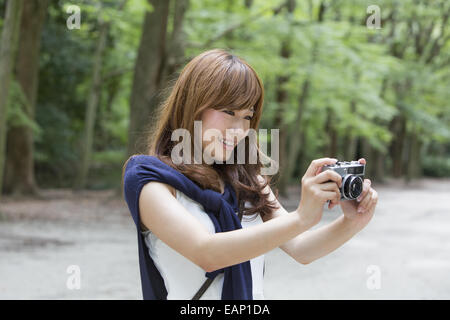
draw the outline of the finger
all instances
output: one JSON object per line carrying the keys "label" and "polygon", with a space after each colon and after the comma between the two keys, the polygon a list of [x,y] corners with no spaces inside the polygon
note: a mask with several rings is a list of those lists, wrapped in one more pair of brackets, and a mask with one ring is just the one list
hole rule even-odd
{"label": "finger", "polygon": [[330,209],[330,210],[334,207],[338,205],[338,203],[330,201],[329,202],[328,209]]}
{"label": "finger", "polygon": [[331,209],[336,206],[339,205],[340,201],[340,193],[333,202],[331,199],[329,202],[328,209]]}
{"label": "finger", "polygon": [[360,162],[362,164],[366,164],[366,160],[363,158],[359,159],[358,162]]}
{"label": "finger", "polygon": [[319,184],[319,188],[324,191],[339,191],[339,189],[336,184],[335,182],[327,182]]}
{"label": "finger", "polygon": [[330,183],[320,184],[320,186],[321,190],[326,191],[331,191],[335,193],[335,195],[334,199],[329,200],[328,208],[330,209],[339,203],[341,196],[340,190],[334,182],[328,182]]}
{"label": "finger", "polygon": [[376,191],[374,190],[373,190],[370,203],[369,204],[367,210],[366,208],[366,212],[372,212],[375,208],[378,201],[378,195]]}
{"label": "finger", "polygon": [[361,212],[364,213],[371,212],[371,209],[372,211],[375,205],[375,201],[371,195],[371,199],[368,204],[367,207],[363,207],[361,208]]}
{"label": "finger", "polygon": [[336,163],[337,161],[337,159],[331,158],[321,158],[312,161],[305,174],[306,177],[314,177],[319,169],[321,169],[322,166],[327,165],[331,165]]}
{"label": "finger", "polygon": [[358,206],[358,210],[363,211],[365,211],[370,205],[371,200],[372,202],[372,190],[374,189],[371,189],[367,194],[363,200],[362,200]]}
{"label": "finger", "polygon": [[331,208],[332,208],[337,205],[338,205],[340,201],[341,195],[339,188],[336,185],[335,192],[336,196],[335,200],[333,200],[329,203],[331,203]]}
{"label": "finger", "polygon": [[321,191],[319,196],[323,202],[329,201],[333,202],[334,201],[336,197],[336,193],[331,191]]}
{"label": "finger", "polygon": [[312,181],[315,183],[319,184],[330,181],[330,180],[333,181],[340,187],[342,183],[342,177],[336,172],[332,170],[327,170],[323,172],[322,172],[315,177]]}
{"label": "finger", "polygon": [[362,202],[360,201],[364,198],[371,187],[371,180],[369,179],[365,179],[363,183],[363,189],[360,196],[359,197],[358,195],[357,202]]}
{"label": "finger", "polygon": [[372,198],[371,202],[370,202],[368,207],[366,208],[365,212],[371,212],[375,209],[376,203],[376,201]]}

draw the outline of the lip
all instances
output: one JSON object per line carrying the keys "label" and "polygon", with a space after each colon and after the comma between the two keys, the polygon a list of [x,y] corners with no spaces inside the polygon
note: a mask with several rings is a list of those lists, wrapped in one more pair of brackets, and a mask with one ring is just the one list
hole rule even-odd
{"label": "lip", "polygon": [[[234,149],[235,145],[234,142],[232,145],[228,145],[223,142],[224,140],[222,139],[222,142],[221,140],[220,138],[219,141],[220,143],[221,141],[224,148],[230,150]],[[228,140],[227,142],[229,142]]]}

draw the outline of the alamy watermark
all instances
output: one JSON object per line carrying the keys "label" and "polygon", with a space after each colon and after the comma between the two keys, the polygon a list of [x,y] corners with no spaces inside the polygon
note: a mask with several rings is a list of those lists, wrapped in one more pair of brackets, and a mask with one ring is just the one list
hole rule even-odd
{"label": "alamy watermark", "polygon": [[379,6],[377,5],[371,5],[367,7],[367,14],[372,14],[367,18],[366,23],[367,28],[372,29],[381,29],[381,10]]}
{"label": "alamy watermark", "polygon": [[[248,135],[249,142],[248,159],[248,164],[256,164],[258,160],[258,151],[256,147],[258,145],[262,153],[266,156],[268,144],[267,129],[259,129],[259,133],[254,129],[251,128],[244,132],[242,129],[226,129],[225,138],[220,130],[214,128],[208,129],[202,134],[202,121],[194,121],[194,164],[204,163],[211,164],[215,162],[220,164],[225,163],[220,159],[228,152],[237,152],[236,156],[237,160],[236,164],[246,164],[246,152],[244,143],[235,143],[236,138],[238,142]],[[181,128],[173,130],[170,140],[180,142],[173,147],[171,154],[171,160],[176,164],[191,164],[192,154],[191,146],[192,138],[190,132],[186,129]],[[266,158],[260,154],[260,162],[264,165],[261,169],[261,174],[266,175],[274,175],[278,172],[279,154],[279,129],[271,129],[270,138],[271,156]],[[234,164],[234,157],[226,157],[225,164]],[[203,151],[203,140],[209,142]],[[231,147],[226,147],[227,142]]]}
{"label": "alamy watermark", "polygon": [[366,273],[370,275],[367,280],[366,283],[367,289],[372,290],[377,290],[381,289],[381,270],[379,266],[377,265],[369,265],[366,270]]}
{"label": "alamy watermark", "polygon": [[76,29],[80,29],[81,19],[81,11],[79,6],[75,5],[69,5],[66,10],[66,13],[70,14],[66,21],[67,28],[70,30]]}
{"label": "alamy watermark", "polygon": [[70,290],[80,290],[81,288],[81,271],[79,266],[77,265],[69,265],[66,270],[66,273],[70,274],[66,282],[66,287]]}

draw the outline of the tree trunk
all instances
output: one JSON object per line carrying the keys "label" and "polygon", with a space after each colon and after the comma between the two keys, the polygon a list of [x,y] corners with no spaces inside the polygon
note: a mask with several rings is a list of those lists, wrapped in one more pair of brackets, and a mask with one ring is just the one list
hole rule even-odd
{"label": "tree trunk", "polygon": [[324,157],[328,157],[337,158],[337,131],[335,127],[335,122],[336,122],[334,110],[331,108],[327,108],[327,118],[326,122],[325,131],[328,135],[328,144],[325,146],[324,151]]}
{"label": "tree trunk", "polygon": [[386,164],[385,162],[386,154],[383,152],[376,150],[376,152],[374,160],[374,168],[375,166],[374,176],[372,181],[384,182],[385,181],[386,173]]}
{"label": "tree trunk", "polygon": [[[284,111],[288,102],[288,93],[282,86],[289,80],[289,76],[282,75],[278,77],[277,81],[276,98],[278,109],[274,122],[274,127],[280,129],[279,134],[279,177],[276,181],[276,187],[279,191],[279,195],[283,196],[287,196],[287,185],[289,181],[289,176],[288,159],[289,155],[287,151],[287,138],[289,133],[284,128]],[[282,41],[280,55],[282,58],[286,60],[290,58],[291,54],[290,41],[291,43],[290,34]],[[296,1],[287,0],[286,3],[288,14],[292,14],[295,9]]]}
{"label": "tree trunk", "polygon": [[[349,133],[345,139],[343,141],[345,150],[344,153],[344,158],[341,160],[348,161],[354,161],[356,156],[356,154],[357,138],[352,135]],[[337,158],[340,160],[342,159]]]}
{"label": "tree trunk", "polygon": [[[382,182],[386,179],[383,179],[387,176],[386,165],[386,151],[383,151],[375,149],[374,152],[374,156],[373,163],[374,169],[373,174],[372,181],[377,181]],[[382,84],[380,92],[380,98],[385,99],[386,89],[387,91],[388,85],[388,78],[384,77],[382,81]]]}
{"label": "tree trunk", "polygon": [[86,109],[84,134],[84,138],[82,142],[81,162],[77,176],[75,180],[74,189],[81,189],[85,187],[89,170],[92,151],[95,123],[97,110],[101,94],[101,73],[103,62],[103,54],[106,46],[106,42],[110,23],[100,22],[99,25],[99,38],[97,44],[94,60],[92,80],[88,101]]}
{"label": "tree trunk", "polygon": [[299,156],[302,147],[303,147],[305,139],[305,130],[304,126],[303,117],[304,111],[306,107],[306,102],[309,96],[310,88],[310,80],[309,75],[304,81],[302,87],[300,95],[298,102],[297,113],[296,118],[290,127],[288,133],[289,137],[287,140],[287,148],[289,151],[287,157],[285,175],[286,182],[288,183],[294,172],[296,167],[298,164],[297,160],[300,159],[302,162],[302,156]]}
{"label": "tree trunk", "polygon": [[166,51],[167,62],[163,71],[163,75],[160,83],[165,83],[169,77],[174,77],[179,70],[185,63],[185,52],[184,52],[186,44],[185,42],[186,36],[183,25],[184,20],[184,16],[189,6],[189,0],[176,0],[175,5],[173,11],[173,26],[169,44],[167,52]]}
{"label": "tree trunk", "polygon": [[[349,127],[346,134],[345,138],[342,142],[343,144],[342,148],[343,152],[342,153],[343,159],[337,159],[347,161],[351,161],[355,160],[356,156],[356,149],[358,140],[356,136],[352,134],[354,127]],[[350,103],[350,115],[356,114],[356,103],[355,99],[351,98]],[[359,82],[360,76],[360,72],[357,70],[355,70],[354,77],[355,84]]]}
{"label": "tree trunk", "polygon": [[410,133],[408,139],[409,143],[407,161],[406,165],[406,169],[405,182],[408,183],[412,180],[418,178],[422,177],[421,164],[421,159],[422,157],[421,152],[422,146],[422,142],[419,137],[419,133],[417,133],[415,128],[413,128]]}
{"label": "tree trunk", "polygon": [[153,8],[153,12],[147,12],[144,19],[143,29],[135,65],[134,77],[130,101],[130,118],[128,136],[128,156],[137,153],[145,153],[147,138],[144,133],[149,127],[151,118],[160,101],[159,92],[163,84],[163,74],[166,63],[165,59],[166,55],[166,35],[170,0],[148,0]]}
{"label": "tree trunk", "polygon": [[406,121],[407,121],[403,107],[402,101],[404,96],[405,88],[400,82],[394,82],[393,85],[397,100],[396,104],[399,112],[391,121],[389,127],[390,131],[393,135],[390,147],[390,154],[392,161],[392,176],[399,178],[403,173],[403,161],[404,145],[406,134]]}
{"label": "tree trunk", "polygon": [[15,44],[18,38],[18,34],[20,29],[20,21],[21,15],[22,1],[20,0],[15,1],[9,0],[6,6],[6,11],[0,43],[0,199],[2,194],[4,165],[5,161],[6,137],[7,132],[6,129],[7,123],[6,119],[7,113],[7,106],[11,76],[15,59],[14,58]]}
{"label": "tree trunk", "polygon": [[392,160],[392,175],[395,177],[400,177],[403,173],[403,160],[404,144],[406,133],[406,118],[401,112],[400,115],[394,117],[391,123],[390,127],[394,137],[390,147],[390,152]]}
{"label": "tree trunk", "polygon": [[367,138],[363,138],[359,141],[361,141],[361,150],[362,156],[357,155],[358,158],[363,157],[365,158],[367,163],[365,169],[365,178],[369,178],[373,181],[374,180],[375,168],[376,164],[375,157],[375,150],[370,144]]}
{"label": "tree trunk", "polygon": [[[279,195],[285,196],[287,193],[286,186],[287,188],[287,176],[284,169],[287,167],[288,156],[286,148],[287,134],[286,129],[285,131],[284,112],[285,108],[288,101],[288,95],[286,91],[282,86],[290,79],[286,76],[279,76],[277,80],[276,98],[277,106],[278,106],[275,119],[274,120],[274,128],[280,129],[279,134],[279,153],[280,151],[279,160],[279,180],[277,180],[276,186],[279,191]],[[282,47],[280,54],[283,58],[288,59],[290,55],[290,50],[287,42],[283,42]]]}
{"label": "tree trunk", "polygon": [[381,182],[385,179],[382,178],[386,175],[386,171],[384,167],[384,163],[385,155],[381,152],[370,145],[368,139],[364,138],[360,140],[362,144],[361,147],[361,154],[356,156],[358,159],[354,159],[355,161],[357,160],[362,157],[365,158],[367,163],[365,169],[365,179],[370,179],[373,183],[373,181],[377,181]]}
{"label": "tree trunk", "polygon": [[[299,174],[303,174],[306,169],[303,163],[307,160],[304,153],[302,151],[305,147],[306,136],[305,124],[303,120],[303,115],[307,107],[307,102],[310,94],[311,86],[311,79],[314,73],[313,69],[318,53],[318,42],[314,41],[311,53],[311,66],[302,85],[298,101],[296,113],[296,117],[292,125],[288,128],[285,148],[286,150],[285,157],[286,155],[285,167],[283,175],[281,176],[280,183],[282,190],[288,185],[296,169],[299,169]],[[296,7],[296,1],[287,0],[286,3],[289,13],[292,15]],[[322,22],[323,14],[325,12],[325,8],[321,2],[320,9],[322,10],[322,14],[318,18],[318,23]]]}
{"label": "tree trunk", "polygon": [[[36,96],[38,85],[39,61],[39,56],[42,30],[44,23],[48,5],[48,1],[28,0],[23,3],[20,31],[20,36],[18,42],[18,49],[15,67],[15,74],[17,82],[19,83],[28,102],[24,112],[30,119],[35,119],[35,112]],[[33,133],[31,128],[27,126],[15,126],[8,129],[7,138],[7,154],[4,187],[6,192],[11,192],[15,194],[24,194],[33,195],[37,193],[37,187],[35,183],[33,153],[34,155]]]}

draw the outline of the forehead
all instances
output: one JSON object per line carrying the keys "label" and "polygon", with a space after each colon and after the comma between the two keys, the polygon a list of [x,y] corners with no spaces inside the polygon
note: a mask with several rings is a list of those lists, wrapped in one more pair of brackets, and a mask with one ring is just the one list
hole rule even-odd
{"label": "forehead", "polygon": [[255,112],[255,111],[254,107],[247,108],[245,107],[227,106],[221,106],[219,107],[214,107],[211,109],[219,110],[223,109],[227,109],[240,112]]}
{"label": "forehead", "polygon": [[255,112],[254,107],[250,107],[252,108],[248,108],[236,109],[235,110],[243,112],[253,112],[253,113]]}
{"label": "forehead", "polygon": [[249,107],[251,108],[239,108],[235,110],[242,111],[246,111],[255,112],[255,111],[254,107]]}

